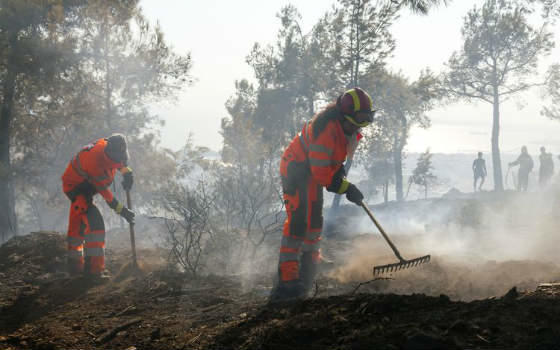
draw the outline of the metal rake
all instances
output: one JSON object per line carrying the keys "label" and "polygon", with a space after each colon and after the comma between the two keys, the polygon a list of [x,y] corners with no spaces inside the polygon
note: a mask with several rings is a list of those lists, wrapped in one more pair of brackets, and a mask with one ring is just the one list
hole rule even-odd
{"label": "metal rake", "polygon": [[393,251],[395,255],[399,260],[399,262],[395,263],[377,266],[373,267],[373,272],[374,276],[389,272],[391,272],[409,268],[417,266],[424,263],[428,263],[430,260],[430,255],[427,255],[413,259],[408,260],[403,258],[400,253],[396,247],[389,238],[366,204],[362,200],[361,205],[380,232],[387,242]]}

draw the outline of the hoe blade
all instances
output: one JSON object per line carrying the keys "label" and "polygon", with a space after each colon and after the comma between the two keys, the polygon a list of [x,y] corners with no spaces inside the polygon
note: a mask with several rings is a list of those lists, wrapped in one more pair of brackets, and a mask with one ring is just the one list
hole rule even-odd
{"label": "hoe blade", "polygon": [[424,256],[409,260],[404,260],[404,259],[397,263],[390,264],[377,266],[374,267],[373,271],[374,277],[386,273],[395,272],[399,270],[406,269],[417,266],[421,264],[428,263],[430,260],[430,255]]}

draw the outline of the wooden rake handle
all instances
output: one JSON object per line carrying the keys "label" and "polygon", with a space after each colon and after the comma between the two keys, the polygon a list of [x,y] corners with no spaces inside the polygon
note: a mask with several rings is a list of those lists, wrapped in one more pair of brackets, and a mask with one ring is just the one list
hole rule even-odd
{"label": "wooden rake handle", "polygon": [[402,262],[406,261],[407,260],[403,259],[400,253],[397,248],[392,242],[386,233],[377,220],[376,220],[371,211],[363,201],[360,204],[361,206],[366,212],[377,228],[389,245],[398,259]]}

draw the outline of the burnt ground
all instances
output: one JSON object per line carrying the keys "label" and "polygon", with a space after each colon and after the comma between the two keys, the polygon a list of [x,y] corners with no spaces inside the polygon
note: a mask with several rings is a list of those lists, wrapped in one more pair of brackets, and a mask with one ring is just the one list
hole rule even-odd
{"label": "burnt ground", "polygon": [[543,285],[531,291],[511,290],[503,295],[467,302],[451,300],[447,295],[422,294],[400,295],[390,293],[391,280],[380,280],[362,284],[341,282],[324,276],[319,279],[315,296],[305,301],[267,305],[266,292],[270,285],[269,277],[258,278],[250,289],[237,278],[212,276],[189,279],[182,274],[165,269],[161,253],[154,249],[138,251],[143,261],[141,273],[133,273],[127,264],[130,258],[126,251],[107,251],[109,269],[115,277],[103,285],[93,285],[80,279],[68,279],[60,273],[64,265],[64,236],[56,233],[41,232],[15,238],[0,247],[0,349],[278,349],[560,349],[560,288],[554,285]]}

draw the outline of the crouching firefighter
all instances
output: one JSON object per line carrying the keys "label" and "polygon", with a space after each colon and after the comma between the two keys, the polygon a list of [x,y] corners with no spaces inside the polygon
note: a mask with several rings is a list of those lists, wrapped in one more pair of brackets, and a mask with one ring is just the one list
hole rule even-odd
{"label": "crouching firefighter", "polygon": [[130,190],[133,183],[133,175],[131,169],[127,167],[129,155],[128,155],[126,139],[122,134],[114,134],[110,137],[101,139],[82,148],[69,163],[62,177],[63,190],[71,202],[67,238],[68,257],[67,261],[69,273],[73,275],[82,273],[90,279],[102,279],[108,277],[104,274],[105,266],[105,258],[104,254],[105,242],[105,228],[103,219],[99,210],[93,203],[93,196],[98,193],[104,198],[108,205],[130,223],[134,221],[135,213],[122,205],[114,196],[109,188],[118,169],[123,176],[122,184],[125,190]]}
{"label": "crouching firefighter", "polygon": [[322,208],[323,204],[323,186],[327,191],[339,194],[345,194],[348,200],[359,205],[363,199],[363,195],[357,187],[346,179],[343,161],[354,151],[361,136],[360,129],[371,124],[375,113],[371,97],[363,90],[357,87],[347,91],[334,102],[328,105],[303,126],[302,130],[291,142],[282,155],[280,167],[283,195],[287,216],[284,226],[280,250],[278,272],[278,283],[270,296],[272,301],[306,297],[312,287],[317,270],[318,263],[321,259],[319,246],[323,222]]}

